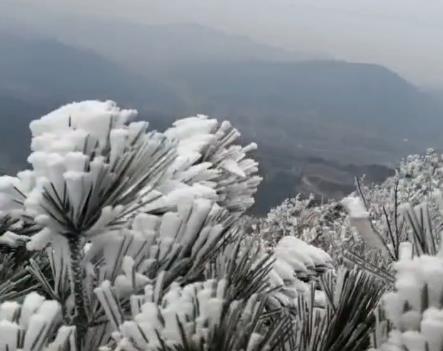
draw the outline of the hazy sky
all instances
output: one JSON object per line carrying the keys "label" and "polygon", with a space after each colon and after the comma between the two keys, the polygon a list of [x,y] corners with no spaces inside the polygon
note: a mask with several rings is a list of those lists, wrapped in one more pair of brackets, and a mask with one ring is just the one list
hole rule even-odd
{"label": "hazy sky", "polygon": [[49,10],[109,17],[121,17],[144,23],[193,22],[220,29],[228,32],[247,35],[259,41],[269,43],[294,50],[328,54],[333,57],[350,60],[383,64],[397,71],[414,82],[423,85],[438,85],[443,87],[443,0],[33,0],[0,0],[18,3],[27,7],[38,5],[41,10]]}

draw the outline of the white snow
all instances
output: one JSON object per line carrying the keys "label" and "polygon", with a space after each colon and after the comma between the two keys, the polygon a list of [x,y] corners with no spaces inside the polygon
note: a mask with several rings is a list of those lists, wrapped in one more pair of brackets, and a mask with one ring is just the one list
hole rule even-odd
{"label": "white snow", "polygon": [[351,218],[368,218],[369,214],[365,207],[363,202],[361,198],[357,196],[353,195],[350,195],[346,197],[340,202],[344,205],[348,212]]}

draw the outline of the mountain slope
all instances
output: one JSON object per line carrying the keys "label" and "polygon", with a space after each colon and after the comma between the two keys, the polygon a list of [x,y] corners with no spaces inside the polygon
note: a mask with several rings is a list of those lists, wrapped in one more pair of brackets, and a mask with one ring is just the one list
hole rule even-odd
{"label": "mountain slope", "polygon": [[[77,27],[75,31],[67,31],[59,36],[60,40],[73,44],[90,48],[115,59],[132,64],[137,63],[149,70],[153,66],[167,66],[186,63],[207,62],[235,62],[248,60],[261,59],[272,61],[291,61],[307,57],[305,55],[264,44],[258,43],[244,36],[230,34],[196,24],[187,23],[181,24],[147,25],[133,23],[122,21],[108,21],[95,19],[90,21],[86,20],[84,26]],[[113,37],[112,42],[103,41],[104,37]],[[116,45],[121,50],[115,51]]]}
{"label": "mountain slope", "polygon": [[160,82],[150,81],[143,77],[138,76],[90,51],[74,48],[50,39],[36,39],[19,36],[4,32],[0,32],[0,77],[0,92],[6,92],[10,95],[25,98],[60,100],[64,102],[68,100],[116,98],[124,103],[143,103],[154,109],[179,106],[179,99]]}
{"label": "mountain slope", "polygon": [[[49,15],[45,13],[40,16],[30,15],[28,8],[23,8],[19,11],[14,11],[15,6],[0,3],[0,29],[6,27],[19,32],[25,30],[32,33],[38,33],[44,37],[54,37],[61,42],[71,46],[92,50],[116,62],[127,66],[141,74],[152,76],[157,74],[159,70],[165,72],[172,66],[187,63],[236,62],[254,60],[264,60],[272,62],[284,62],[323,57],[317,54],[290,51],[270,45],[257,42],[247,37],[234,34],[192,23],[176,23],[157,25],[151,25],[133,22],[122,19],[112,19],[83,16],[57,14],[53,13]],[[2,9],[6,15],[2,16]]]}
{"label": "mountain slope", "polygon": [[[373,171],[361,166],[367,164],[396,162],[402,155],[423,150],[428,146],[441,147],[443,143],[439,135],[442,127],[439,117],[443,110],[434,100],[394,73],[381,66],[333,61],[282,62],[265,55],[268,48],[258,56],[269,58],[262,61],[239,51],[236,55],[212,43],[220,34],[206,30],[197,29],[206,40],[201,39],[199,51],[186,50],[188,43],[177,44],[184,38],[167,32],[167,27],[158,27],[149,41],[152,61],[142,62],[145,56],[138,57],[138,41],[125,43],[125,50],[133,49],[132,55],[140,60],[140,65],[152,65],[155,74],[147,78],[145,74],[137,73],[137,67],[117,64],[93,51],[78,48],[50,39],[19,36],[0,30],[0,116],[0,160],[4,168],[15,169],[23,163],[29,140],[27,126],[30,119],[69,101],[84,99],[114,99],[122,105],[139,109],[140,117],[151,121],[154,127],[163,129],[179,116],[197,113],[204,113],[231,120],[242,133],[245,141],[257,141],[259,145],[258,155],[264,180],[259,196],[264,210],[300,190],[323,192],[327,197],[351,189],[353,176]],[[165,56],[171,50],[170,61],[162,62],[168,70],[156,69],[155,59]],[[110,50],[112,45],[125,41],[127,33],[120,38],[109,37],[104,45]],[[313,161],[312,156],[326,160],[329,164],[325,167],[323,162]],[[355,163],[355,168],[343,171],[343,165]],[[162,38],[174,38],[166,41],[164,47],[157,47]],[[202,61],[194,62],[196,52],[201,52]],[[255,51],[245,45],[248,53]],[[383,169],[381,173],[387,174],[389,170]]]}
{"label": "mountain slope", "polygon": [[[248,130],[251,136],[257,136],[266,141],[278,140],[288,142],[295,137],[299,138],[290,145],[295,148],[301,144],[304,152],[310,150],[325,153],[315,155],[333,159],[339,157],[344,146],[350,145],[354,148],[369,149],[375,153],[373,159],[363,158],[370,162],[378,162],[392,158],[393,153],[398,152],[398,144],[411,150],[419,149],[429,142],[441,142],[434,131],[437,126],[443,126],[437,116],[442,110],[432,99],[394,73],[381,66],[334,61],[312,61],[297,63],[252,62],[224,64],[189,65],[175,69],[175,79],[183,98],[193,103],[192,110],[232,116]],[[353,156],[347,152],[342,159]],[[403,139],[408,139],[408,145],[403,145]]]}
{"label": "mountain slope", "polygon": [[[407,154],[421,152],[431,146],[442,149],[441,131],[443,127],[441,116],[443,109],[434,99],[386,68],[374,65],[332,61],[311,61],[294,63],[244,62],[222,64],[186,65],[177,68],[172,76],[182,99],[189,103],[191,112],[202,111],[219,116],[228,116],[242,132],[246,139],[259,141],[259,157],[264,179],[257,202],[266,206],[272,205],[298,191],[313,192],[321,195],[339,197],[354,188],[354,177],[367,173],[370,179],[379,180],[390,174],[389,168],[366,167],[365,164],[391,164]],[[327,166],[314,160],[312,156],[330,161]],[[350,163],[356,164],[343,171],[343,166]],[[340,174],[340,180],[334,179],[333,173]],[[257,208],[260,212],[266,208]]]}
{"label": "mountain slope", "polygon": [[[278,63],[250,61],[220,64],[215,63],[181,66],[175,69],[175,77],[180,84],[188,89],[188,93],[195,94],[195,102],[202,101],[207,104],[216,103],[220,105],[254,107],[259,110],[276,113],[294,111],[328,113],[324,118],[350,120],[360,122],[370,117],[370,122],[383,122],[387,114],[395,114],[401,117],[403,121],[415,118],[420,109],[424,107],[427,97],[415,87],[391,71],[381,66],[337,61],[310,61],[294,63]],[[384,116],[378,114],[383,112]]]}

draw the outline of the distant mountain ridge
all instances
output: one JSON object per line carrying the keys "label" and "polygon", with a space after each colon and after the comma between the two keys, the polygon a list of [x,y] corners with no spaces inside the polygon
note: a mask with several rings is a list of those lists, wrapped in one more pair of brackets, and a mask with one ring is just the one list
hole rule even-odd
{"label": "distant mountain ridge", "polygon": [[[18,163],[24,163],[22,150],[27,150],[29,138],[26,125],[33,118],[67,102],[84,99],[114,99],[121,105],[137,108],[140,112],[140,118],[149,120],[153,128],[164,128],[177,118],[197,113],[205,113],[221,119],[230,119],[242,133],[245,141],[257,141],[260,147],[256,155],[260,162],[264,181],[259,196],[263,205],[262,211],[300,190],[325,192],[324,196],[332,196],[353,186],[350,179],[365,172],[375,171],[364,165],[376,163],[390,164],[408,153],[423,151],[427,146],[442,147],[443,141],[439,136],[443,123],[440,117],[443,107],[428,95],[383,66],[327,60],[293,61],[275,60],[262,53],[256,57],[244,55],[227,58],[229,52],[211,47],[211,30],[202,29],[207,40],[200,43],[209,53],[196,63],[192,58],[196,51],[185,60],[186,53],[164,64],[164,71],[152,63],[155,74],[147,74],[128,64],[106,56],[101,52],[79,47],[43,36],[16,35],[0,30],[0,126],[0,150],[8,150],[8,157],[1,159],[11,169],[18,169]],[[155,40],[150,40],[152,50],[162,57],[174,43],[173,39],[163,48],[153,49]],[[110,37],[106,45],[117,44],[129,35],[130,31],[119,38]],[[331,174],[343,174],[343,181],[337,181]],[[327,161],[328,165],[314,161],[313,156]],[[145,48],[134,47],[134,57]],[[342,170],[349,163],[355,164],[354,169]],[[167,27],[160,27],[158,32],[167,31]],[[241,46],[242,38],[236,38],[237,44]],[[8,133],[8,138],[1,139],[3,133]],[[199,30],[199,26],[193,26],[192,31]],[[383,168],[380,174],[390,173]],[[139,64],[145,64],[141,55]]]}
{"label": "distant mountain ridge", "polygon": [[123,103],[144,101],[154,107],[159,106],[164,108],[178,102],[175,94],[171,92],[159,81],[152,81],[144,77],[140,77],[124,67],[114,64],[93,51],[75,48],[51,39],[33,39],[0,31],[0,74],[2,78],[0,82],[0,91],[8,91],[10,95],[29,97],[43,100],[47,98],[63,101],[91,98],[104,99],[121,99]]}
{"label": "distant mountain ridge", "polygon": [[[312,154],[333,159],[340,156],[331,145],[360,147],[374,151],[374,158],[363,157],[370,162],[380,162],[388,160],[396,153],[417,151],[432,143],[440,142],[440,136],[434,132],[443,125],[440,116],[443,110],[433,99],[396,74],[381,66],[337,61],[310,61],[291,63],[243,62],[222,64],[192,65],[176,68],[175,78],[182,94],[182,99],[192,102],[192,109],[220,115],[228,115],[242,125],[251,136],[258,136],[262,126],[268,124],[265,131],[269,136],[264,140],[277,138],[286,140],[296,136],[299,140],[291,144],[294,148],[302,143],[304,151],[324,149],[324,154]],[[342,158],[347,159],[353,155],[346,151]],[[330,146],[321,145],[326,140]],[[358,162],[359,155],[351,162]],[[408,144],[403,144],[404,139],[408,139]]]}
{"label": "distant mountain ridge", "polygon": [[[143,75],[156,75],[160,69],[163,73],[173,66],[180,64],[219,62],[233,62],[257,60],[264,60],[272,62],[291,62],[321,57],[325,55],[295,52],[267,44],[257,42],[245,36],[227,33],[219,30],[192,23],[162,24],[150,25],[126,21],[122,19],[108,19],[84,16],[80,17],[74,15],[66,16],[60,14],[52,16],[34,16],[16,11],[13,16],[2,18],[1,13],[2,6],[0,2],[0,18],[4,23],[0,23],[0,30],[5,27],[14,28],[18,31],[24,26],[25,31],[34,33],[43,37],[52,37],[63,43],[80,48],[92,50],[110,60],[126,66]],[[7,4],[3,4],[6,12],[8,11]]]}

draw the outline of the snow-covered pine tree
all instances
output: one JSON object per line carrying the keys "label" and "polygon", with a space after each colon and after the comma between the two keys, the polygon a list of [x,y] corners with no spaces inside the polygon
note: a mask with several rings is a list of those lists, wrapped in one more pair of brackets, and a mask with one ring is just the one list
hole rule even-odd
{"label": "snow-covered pine tree", "polygon": [[241,146],[236,144],[239,134],[228,122],[220,123],[202,115],[180,120],[163,133],[148,130],[147,122],[131,122],[137,111],[118,108],[114,102],[85,101],[64,106],[31,123],[32,139],[29,161],[31,169],[0,178],[1,256],[0,275],[3,279],[0,288],[0,350],[230,350],[289,350],[299,322],[294,314],[305,291],[315,293],[305,281],[328,268],[331,258],[321,250],[288,237],[274,254],[266,251],[260,243],[245,235],[239,223],[240,216],[253,204],[253,196],[260,181],[256,162],[246,156],[256,145]]}
{"label": "snow-covered pine tree", "polygon": [[240,133],[227,122],[220,123],[205,116],[195,116],[179,120],[165,132],[149,131],[147,122],[133,122],[137,111],[121,109],[113,102],[85,101],[64,106],[32,123],[30,169],[0,179],[0,350],[58,350],[265,351],[358,351],[368,349],[426,351],[441,350],[441,261],[441,248],[443,157],[431,149],[423,156],[411,156],[402,162],[396,175],[380,185],[368,185],[359,182],[356,192],[340,202],[315,203],[309,198],[298,197],[273,210],[267,218],[250,223],[243,214],[251,205],[260,180],[257,163],[247,155],[256,145],[236,145]]}

